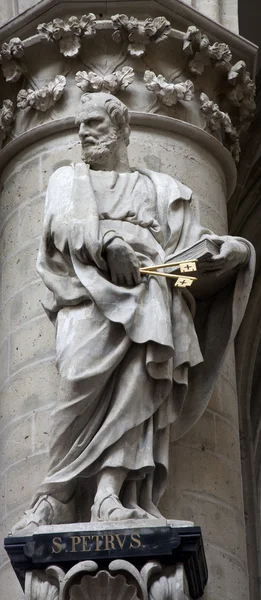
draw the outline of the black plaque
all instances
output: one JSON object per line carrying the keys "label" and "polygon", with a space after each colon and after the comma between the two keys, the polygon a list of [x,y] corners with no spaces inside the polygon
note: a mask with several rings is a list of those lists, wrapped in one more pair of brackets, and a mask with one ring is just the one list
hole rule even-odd
{"label": "black plaque", "polygon": [[33,535],[33,540],[25,550],[31,556],[33,564],[67,562],[71,563],[75,561],[123,558],[127,558],[141,556],[171,555],[173,551],[180,545],[180,537],[176,530],[170,527],[165,527],[133,529],[120,530],[93,531],[63,532],[56,534],[45,533]]}

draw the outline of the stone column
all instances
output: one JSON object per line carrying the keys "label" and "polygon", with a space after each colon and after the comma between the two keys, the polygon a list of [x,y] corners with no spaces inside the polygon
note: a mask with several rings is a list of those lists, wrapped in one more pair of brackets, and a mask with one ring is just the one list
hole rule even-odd
{"label": "stone column", "polygon": [[[12,42],[2,49],[3,87],[0,131],[3,147],[0,163],[2,173],[1,218],[1,365],[1,434],[2,456],[1,468],[2,534],[6,535],[22,510],[28,508],[31,496],[45,472],[51,410],[55,404],[58,379],[54,362],[54,331],[39,303],[44,291],[34,268],[41,231],[45,190],[50,175],[56,168],[80,159],[80,149],[73,116],[82,91],[108,88],[127,104],[132,114],[132,135],[130,149],[130,162],[133,167],[143,166],[173,175],[193,190],[193,207],[203,223],[219,234],[226,233],[226,200],[233,190],[236,179],[235,161],[238,157],[238,130],[253,105],[252,91],[247,72],[252,72],[254,60],[253,47],[220,27],[215,38],[215,23],[204,18],[204,32],[209,38],[202,53],[200,32],[186,28],[192,24],[199,27],[201,17],[193,8],[175,0],[169,2],[165,14],[162,3],[154,2],[151,15],[146,2],[135,3],[135,16],[140,19],[164,15],[171,25],[162,20],[165,37],[156,44],[148,37],[143,49],[128,41],[122,23],[109,19],[115,12],[115,2],[106,2],[107,13],[103,2],[93,2],[91,7],[101,18],[90,20],[87,35],[73,39],[65,51],[62,42],[52,41],[52,28],[36,30],[38,23],[49,22],[55,17],[68,18],[66,3],[60,2],[56,9],[44,1],[45,12],[41,15],[41,4],[37,9],[37,16],[28,14],[7,27],[6,39],[17,37],[19,25],[22,45]],[[210,404],[200,421],[183,439],[171,444],[169,486],[161,507],[166,517],[192,520],[202,527],[210,576],[205,599],[210,600],[248,600],[248,580],[245,549],[245,531],[242,499],[236,388],[233,353],[231,348]],[[21,591],[6,555],[1,553],[0,588],[6,596],[11,588],[13,600],[21,598]],[[117,2],[117,12],[132,15],[131,2]],[[235,102],[239,85],[244,101]],[[87,9],[85,5],[77,14],[78,19]],[[88,75],[89,71],[95,72],[98,77]],[[157,79],[161,73],[166,80]],[[210,17],[219,20],[211,11]],[[117,70],[118,75],[107,77]],[[232,41],[231,52],[227,44]]]}

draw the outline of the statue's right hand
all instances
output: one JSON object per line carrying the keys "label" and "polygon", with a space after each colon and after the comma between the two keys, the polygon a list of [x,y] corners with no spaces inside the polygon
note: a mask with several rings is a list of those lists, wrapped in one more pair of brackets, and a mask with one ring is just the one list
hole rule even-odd
{"label": "statue's right hand", "polygon": [[116,285],[132,286],[141,282],[141,276],[139,270],[140,265],[136,254],[129,244],[120,238],[115,237],[108,245],[106,249],[106,261],[109,269],[111,281]]}

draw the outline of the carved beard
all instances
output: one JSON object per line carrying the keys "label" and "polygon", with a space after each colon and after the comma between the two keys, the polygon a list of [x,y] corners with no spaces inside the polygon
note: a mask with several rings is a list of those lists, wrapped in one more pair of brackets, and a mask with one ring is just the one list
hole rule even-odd
{"label": "carved beard", "polygon": [[85,163],[90,164],[94,163],[101,164],[105,163],[111,154],[115,149],[119,143],[119,139],[116,131],[113,132],[94,142],[95,143],[86,144],[86,146],[82,145],[82,158]]}

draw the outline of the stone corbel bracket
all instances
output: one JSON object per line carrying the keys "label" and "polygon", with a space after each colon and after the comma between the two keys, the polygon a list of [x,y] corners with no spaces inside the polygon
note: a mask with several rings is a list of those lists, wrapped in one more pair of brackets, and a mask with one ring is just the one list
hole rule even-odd
{"label": "stone corbel bracket", "polygon": [[84,92],[98,92],[102,91],[114,94],[118,91],[123,91],[133,82],[135,75],[134,71],[132,67],[125,66],[120,70],[114,72],[110,74],[103,76],[98,75],[92,71],[87,72],[85,71],[77,71],[75,78],[78,87]]}
{"label": "stone corbel bracket", "polygon": [[61,75],[57,75],[54,80],[50,82],[42,88],[35,90],[30,88],[27,90],[24,89],[20,90],[17,96],[17,107],[20,108],[25,109],[29,107],[34,109],[38,111],[45,112],[54,106],[54,105],[61,97],[64,91],[66,83],[66,78]]}
{"label": "stone corbel bracket", "polygon": [[194,84],[189,79],[184,82],[176,83],[168,82],[161,74],[157,76],[153,71],[146,70],[144,74],[144,79],[145,85],[147,89],[155,94],[161,102],[167,106],[171,106],[176,104],[180,100],[190,101],[194,99]]}
{"label": "stone corbel bracket", "polygon": [[96,22],[96,17],[92,12],[87,15],[83,15],[80,19],[73,15],[66,21],[57,18],[48,23],[42,23],[38,25],[37,30],[42,39],[53,42],[58,42],[60,51],[65,57],[73,57],[77,56],[81,47],[81,41],[83,37],[88,38],[92,38],[96,34],[96,30],[95,26]]}
{"label": "stone corbel bracket", "polygon": [[201,104],[200,109],[205,118],[207,127],[212,131],[217,131],[221,132],[224,144],[227,148],[236,162],[238,162],[240,154],[239,135],[235,127],[233,127],[229,114],[221,111],[217,103],[211,101],[205,93],[200,93],[200,102]]}

